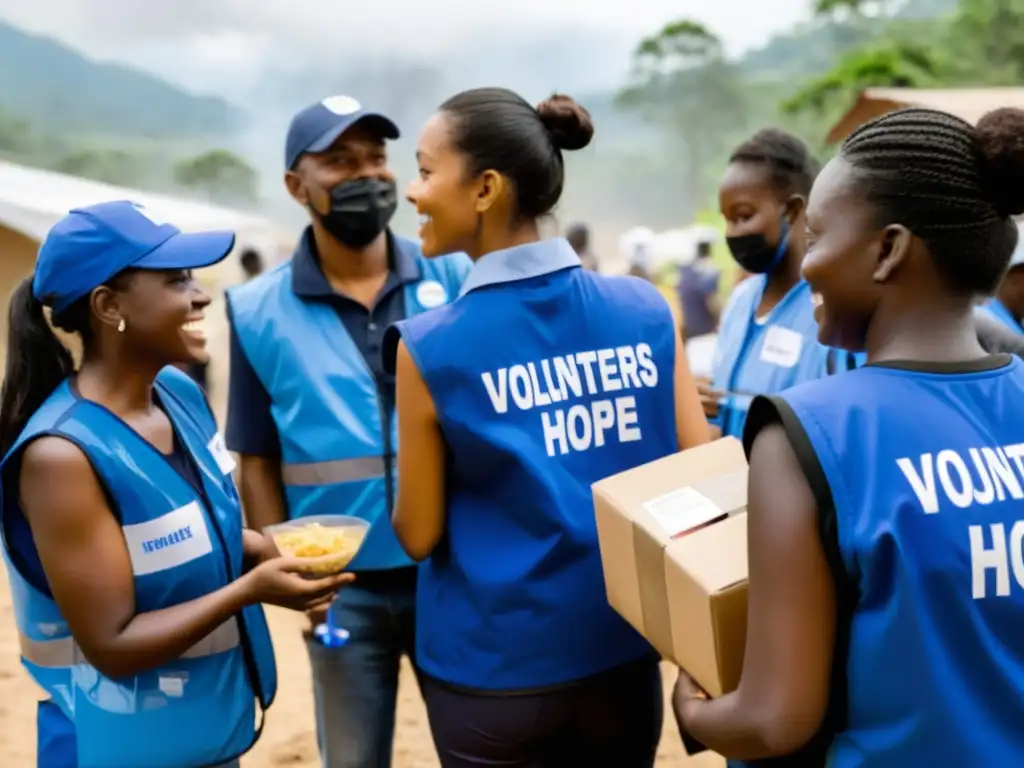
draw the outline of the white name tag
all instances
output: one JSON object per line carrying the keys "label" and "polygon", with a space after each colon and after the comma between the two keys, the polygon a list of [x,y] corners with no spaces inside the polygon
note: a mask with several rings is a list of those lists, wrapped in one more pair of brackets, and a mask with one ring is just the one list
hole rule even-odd
{"label": "white name tag", "polygon": [[228,449],[221,433],[217,432],[207,447],[209,451],[215,460],[223,475],[227,475],[234,471],[237,465],[233,457]]}
{"label": "white name tag", "polygon": [[779,326],[769,326],[766,331],[760,357],[762,361],[782,367],[791,368],[799,362],[803,341],[803,337],[798,333],[790,329]]}
{"label": "white name tag", "polygon": [[212,552],[212,543],[202,510],[197,502],[192,502],[187,505],[148,522],[123,526],[122,530],[127,544],[133,567],[133,573],[138,576],[155,573],[182,565]]}

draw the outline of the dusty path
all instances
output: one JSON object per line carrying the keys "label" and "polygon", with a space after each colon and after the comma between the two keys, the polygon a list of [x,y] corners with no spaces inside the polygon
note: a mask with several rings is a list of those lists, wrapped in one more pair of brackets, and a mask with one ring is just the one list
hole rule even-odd
{"label": "dusty path", "polygon": [[[269,613],[279,667],[280,696],[269,714],[265,732],[259,744],[242,762],[244,768],[318,768],[308,664],[296,617],[286,611],[271,608]],[[32,768],[35,764],[35,705],[38,691],[18,663],[15,631],[7,583],[5,578],[0,584],[0,766],[7,768]],[[437,768],[437,763],[424,711],[412,672],[406,667],[403,672],[393,768]],[[684,766],[696,768],[720,768],[724,762],[710,755],[687,762],[673,724],[669,718],[659,753],[658,766]]]}

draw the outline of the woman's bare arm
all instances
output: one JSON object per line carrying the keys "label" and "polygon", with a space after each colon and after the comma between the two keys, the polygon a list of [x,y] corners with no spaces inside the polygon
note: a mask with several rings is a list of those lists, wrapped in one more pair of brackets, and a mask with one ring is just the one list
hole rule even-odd
{"label": "woman's bare arm", "polygon": [[682,728],[710,749],[735,759],[756,759],[790,754],[805,745],[819,729],[827,710],[836,624],[836,604],[834,584],[820,539],[816,500],[781,424],[766,426],[755,439],[750,457],[748,527],[749,576],[748,623],[744,666],[738,690],[714,700],[691,698],[676,702],[676,713]]}
{"label": "woman's bare arm", "polygon": [[684,450],[707,442],[712,438],[710,429],[695,381],[690,370],[683,342],[679,334],[676,334],[676,343],[674,377],[676,428],[680,449]]}
{"label": "woman's bare arm", "polygon": [[431,395],[404,342],[399,342],[396,361],[396,392],[399,444],[397,463],[399,480],[397,497],[392,520],[397,537],[403,548],[413,560],[420,561],[429,556],[441,538],[445,525],[445,445]]}

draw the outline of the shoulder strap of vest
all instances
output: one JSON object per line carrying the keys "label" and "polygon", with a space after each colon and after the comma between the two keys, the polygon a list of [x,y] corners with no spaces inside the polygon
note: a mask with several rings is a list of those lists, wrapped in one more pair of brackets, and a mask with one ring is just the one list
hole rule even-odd
{"label": "shoulder strap of vest", "polygon": [[258,311],[263,302],[264,297],[282,280],[291,281],[291,261],[288,261],[244,283],[230,287],[225,292],[225,303],[227,312],[231,319],[240,323],[245,323]]}
{"label": "shoulder strap of vest", "polygon": [[[203,391],[187,374],[173,366],[166,366],[158,375],[155,383],[159,391],[174,399],[190,417],[194,421],[202,427],[204,432],[209,431],[216,432],[216,419]],[[209,420],[208,424],[201,424],[202,420]]]}
{"label": "shoulder strap of vest", "polygon": [[56,434],[56,430],[74,408],[77,401],[65,380],[54,391],[43,404],[32,416],[18,437],[0,463],[0,467],[6,464],[9,459],[20,451],[29,442],[43,435]]}

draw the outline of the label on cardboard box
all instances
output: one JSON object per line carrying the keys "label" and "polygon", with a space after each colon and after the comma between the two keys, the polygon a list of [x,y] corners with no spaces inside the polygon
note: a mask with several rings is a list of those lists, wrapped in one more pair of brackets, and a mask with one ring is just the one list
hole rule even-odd
{"label": "label on cardboard box", "polygon": [[708,498],[691,487],[685,487],[644,502],[643,507],[658,523],[669,538],[679,537],[725,515],[724,511]]}

